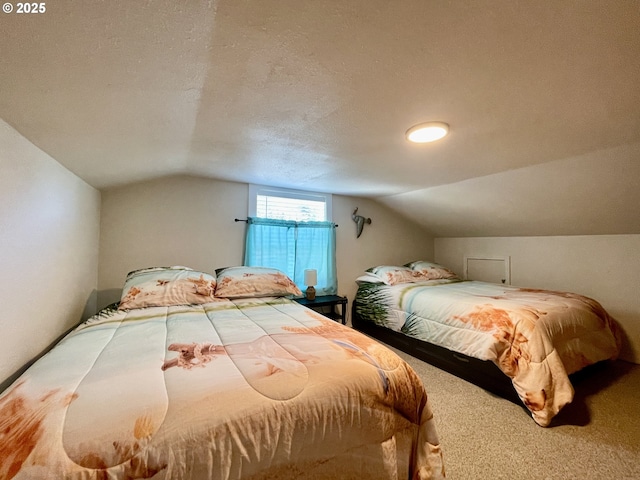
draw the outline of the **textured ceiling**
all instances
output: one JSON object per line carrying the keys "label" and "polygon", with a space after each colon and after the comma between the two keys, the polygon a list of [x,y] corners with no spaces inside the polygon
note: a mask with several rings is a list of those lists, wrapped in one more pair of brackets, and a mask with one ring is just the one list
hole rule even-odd
{"label": "textured ceiling", "polygon": [[[640,4],[634,0],[599,1],[435,0],[335,0],[107,1],[48,1],[46,14],[0,15],[0,117],[47,153],[97,189],[178,173],[185,173],[221,179],[377,198],[440,236],[538,235],[640,233]],[[437,143],[415,146],[404,141],[404,132],[415,123],[434,120],[450,123],[450,135]]]}

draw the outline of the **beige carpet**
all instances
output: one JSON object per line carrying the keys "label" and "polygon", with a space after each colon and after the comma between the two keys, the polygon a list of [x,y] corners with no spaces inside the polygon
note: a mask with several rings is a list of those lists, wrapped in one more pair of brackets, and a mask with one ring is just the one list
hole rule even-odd
{"label": "beige carpet", "polygon": [[473,385],[395,349],[394,350],[411,364],[424,381],[434,413],[444,455],[447,477],[451,480],[500,479],[546,480],[551,479],[640,479],[640,366],[621,361],[609,362],[590,371],[589,375],[574,381],[576,395],[573,403],[564,408],[549,428],[542,428],[535,423],[523,408],[489,393]]}

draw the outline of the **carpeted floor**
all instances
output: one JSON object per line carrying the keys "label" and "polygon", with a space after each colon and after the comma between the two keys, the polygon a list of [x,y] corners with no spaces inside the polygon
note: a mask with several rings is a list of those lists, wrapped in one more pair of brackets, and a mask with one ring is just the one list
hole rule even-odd
{"label": "carpeted floor", "polygon": [[473,385],[395,349],[394,350],[413,366],[425,384],[434,413],[444,455],[447,477],[452,480],[499,479],[543,480],[558,479],[605,480],[640,479],[640,366],[621,361],[611,362],[597,366],[588,375],[573,381],[576,393],[573,403],[564,408],[548,428],[539,427],[523,408],[489,393]]}

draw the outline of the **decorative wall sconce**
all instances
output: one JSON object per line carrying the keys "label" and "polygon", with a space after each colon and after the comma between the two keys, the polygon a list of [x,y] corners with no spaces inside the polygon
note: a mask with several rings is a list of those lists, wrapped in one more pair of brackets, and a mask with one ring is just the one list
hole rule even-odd
{"label": "decorative wall sconce", "polygon": [[360,215],[356,215],[357,211],[358,211],[358,207],[356,207],[352,215],[352,218],[356,224],[357,228],[357,238],[359,238],[362,233],[363,229],[365,223],[370,224],[372,223],[371,218],[366,218]]}

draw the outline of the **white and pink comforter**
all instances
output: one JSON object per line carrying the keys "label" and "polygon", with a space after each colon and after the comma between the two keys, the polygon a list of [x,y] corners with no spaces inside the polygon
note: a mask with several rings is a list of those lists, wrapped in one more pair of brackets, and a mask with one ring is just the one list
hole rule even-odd
{"label": "white and pink comforter", "polygon": [[290,300],[279,298],[257,298],[231,301],[223,298],[202,305],[140,308],[124,311],[109,308],[79,326],[0,396],[0,479],[224,479],[362,478],[442,478],[444,474],[441,452],[424,386],[413,370],[393,352],[355,331],[330,320]]}
{"label": "white and pink comforter", "polygon": [[572,401],[574,392],[568,375],[596,362],[617,357],[620,346],[619,334],[615,322],[598,302],[590,298],[572,293],[520,288],[481,282],[440,279],[438,280],[390,285],[362,282],[356,298],[358,313],[361,318],[417,338],[478,359],[493,361],[511,379],[517,393],[538,424],[546,427],[562,407]]}

